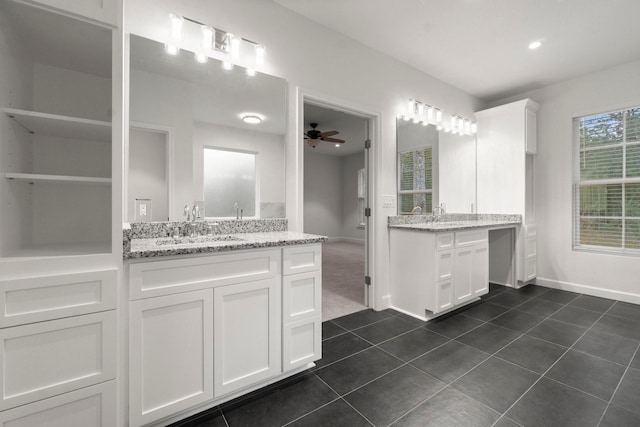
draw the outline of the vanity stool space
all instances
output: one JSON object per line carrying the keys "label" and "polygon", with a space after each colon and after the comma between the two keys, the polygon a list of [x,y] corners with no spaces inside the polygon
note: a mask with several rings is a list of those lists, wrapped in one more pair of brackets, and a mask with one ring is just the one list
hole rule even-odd
{"label": "vanity stool space", "polygon": [[[203,253],[180,255],[181,249],[162,247],[149,258],[125,259],[125,282],[129,282],[129,422],[131,426],[166,425],[306,369],[321,357],[321,242],[326,238],[298,233],[264,233],[265,238],[260,240],[263,233],[246,233],[225,241],[209,242],[199,248],[198,243],[181,245],[184,251],[203,249]],[[266,238],[280,235],[274,242],[266,243]],[[294,235],[305,236],[302,240],[289,239]],[[160,256],[164,249],[169,256]],[[239,249],[233,249],[235,240]]]}

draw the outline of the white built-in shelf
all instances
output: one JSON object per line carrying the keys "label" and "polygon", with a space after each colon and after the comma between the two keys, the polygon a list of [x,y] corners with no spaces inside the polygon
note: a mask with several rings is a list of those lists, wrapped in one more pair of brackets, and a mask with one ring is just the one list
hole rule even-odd
{"label": "white built-in shelf", "polygon": [[74,139],[108,142],[111,142],[111,123],[109,122],[52,114],[9,108],[4,109],[7,116],[14,120],[27,131],[33,134],[39,134]]}
{"label": "white built-in shelf", "polygon": [[109,178],[89,177],[79,176],[48,175],[44,174],[18,173],[5,173],[5,178],[31,182],[32,183],[39,182],[64,183],[74,183],[98,185],[110,185],[113,179]]}
{"label": "white built-in shelf", "polygon": [[83,242],[34,245],[14,249],[7,253],[3,253],[0,259],[0,263],[4,260],[15,260],[21,258],[25,259],[30,258],[37,258],[57,256],[59,257],[64,256],[96,255],[103,254],[110,254],[112,249],[110,240],[101,242]]}

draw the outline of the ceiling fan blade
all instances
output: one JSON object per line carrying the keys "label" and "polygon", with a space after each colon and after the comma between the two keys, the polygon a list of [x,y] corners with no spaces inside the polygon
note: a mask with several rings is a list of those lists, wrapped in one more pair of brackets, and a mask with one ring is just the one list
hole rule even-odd
{"label": "ceiling fan blade", "polygon": [[327,142],[340,143],[344,143],[345,141],[345,140],[334,138],[323,138],[322,140]]}
{"label": "ceiling fan blade", "polygon": [[339,132],[335,130],[331,131],[323,132],[319,135],[322,137],[327,137],[339,134]]}

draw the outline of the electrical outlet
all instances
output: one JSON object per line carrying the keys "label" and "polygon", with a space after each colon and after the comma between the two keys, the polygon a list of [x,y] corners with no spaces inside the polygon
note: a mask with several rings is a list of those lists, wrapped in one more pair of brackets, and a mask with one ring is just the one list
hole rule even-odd
{"label": "electrical outlet", "polygon": [[135,221],[142,222],[151,221],[152,207],[152,203],[151,199],[135,199]]}

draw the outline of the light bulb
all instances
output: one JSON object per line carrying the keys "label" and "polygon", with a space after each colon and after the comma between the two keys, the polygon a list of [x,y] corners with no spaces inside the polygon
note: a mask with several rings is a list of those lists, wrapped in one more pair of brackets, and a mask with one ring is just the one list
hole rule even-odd
{"label": "light bulb", "polygon": [[265,51],[265,47],[259,44],[255,46],[256,62],[257,65],[260,66],[264,64]]}
{"label": "light bulb", "polygon": [[409,99],[408,104],[408,114],[412,115],[415,114],[415,102],[413,99]]}
{"label": "light bulb", "polygon": [[256,71],[253,69],[247,68],[246,71],[247,76],[248,76],[252,77],[256,75]]}
{"label": "light bulb", "polygon": [[434,111],[432,106],[428,106],[427,111],[427,118],[429,121],[433,121]]}
{"label": "light bulb", "polygon": [[213,40],[215,31],[212,27],[203,25],[201,28],[202,34],[202,39],[203,47],[205,50],[209,50],[213,48]]}
{"label": "light bulb", "polygon": [[471,125],[471,132],[474,134],[478,133],[477,132],[477,124],[474,122],[472,122]]}
{"label": "light bulb", "polygon": [[222,64],[223,69],[228,70],[233,70],[234,66],[234,64],[228,61],[223,61]]}
{"label": "light bulb", "polygon": [[206,63],[208,59],[207,56],[201,53],[195,53],[194,55],[197,62],[202,64]]}
{"label": "light bulb", "polygon": [[460,130],[462,132],[464,124],[464,119],[462,117],[458,117],[457,124],[458,130]]}
{"label": "light bulb", "polygon": [[177,55],[179,51],[179,49],[177,46],[168,44],[165,44],[165,50],[168,54],[173,55]]}
{"label": "light bulb", "polygon": [[456,124],[456,117],[452,115],[450,121],[451,129],[455,128]]}
{"label": "light bulb", "polygon": [[435,112],[436,122],[440,123],[442,120],[442,111],[440,109],[436,109]]}
{"label": "light bulb", "polygon": [[171,38],[175,40],[180,40],[182,35],[183,17],[173,13],[168,16],[170,16],[171,27],[170,32]]}
{"label": "light bulb", "polygon": [[423,116],[424,114],[424,104],[420,103],[417,103],[418,111],[418,116]]}
{"label": "light bulb", "polygon": [[229,34],[230,40],[230,51],[231,55],[235,58],[239,58],[240,54],[241,38],[239,37],[234,36],[231,34]]}

